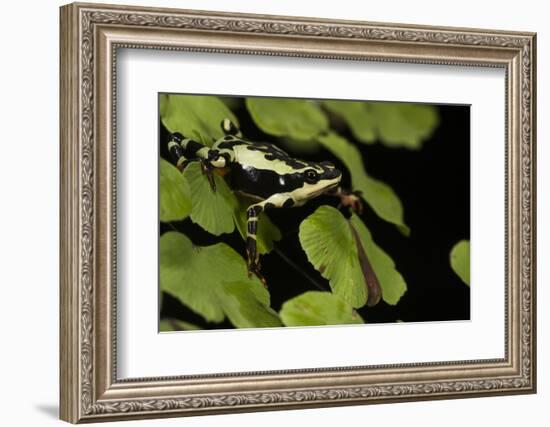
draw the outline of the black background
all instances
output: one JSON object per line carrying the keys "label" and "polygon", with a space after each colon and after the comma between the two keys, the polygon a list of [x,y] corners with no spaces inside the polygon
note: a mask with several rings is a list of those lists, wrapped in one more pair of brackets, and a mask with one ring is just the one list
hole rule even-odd
{"label": "black background", "polygon": [[[368,145],[356,143],[361,152],[365,168],[370,175],[389,184],[400,198],[404,207],[405,223],[412,229],[409,238],[402,235],[395,226],[377,217],[366,203],[362,218],[379,246],[390,255],[407,283],[408,290],[394,307],[382,301],[374,307],[364,307],[358,310],[367,323],[393,322],[400,320],[405,322],[463,320],[470,319],[470,290],[449,267],[449,252],[455,243],[470,236],[470,110],[468,106],[442,105],[438,106],[440,122],[430,139],[425,141],[421,150],[386,147],[380,143]],[[304,207],[271,210],[268,215],[280,229],[283,237],[276,245],[276,251],[262,257],[262,271],[268,282],[272,307],[278,311],[283,302],[308,290],[329,289],[329,284],[309,263],[299,243],[298,230],[300,222],[322,204],[336,205],[334,198],[321,197],[307,203]],[[175,228],[186,234],[195,244],[204,245],[224,241],[245,256],[244,242],[237,231],[222,238],[212,236],[187,220],[168,225],[161,223],[161,234]],[[194,323],[206,329],[233,328],[228,321],[221,324],[210,324],[170,296],[164,293],[161,317],[170,317]],[[237,108],[232,107],[240,122],[243,135],[249,140],[277,142],[256,127],[241,102]],[[346,168],[328,151],[322,150],[312,155],[295,156],[314,161],[331,160],[344,172],[343,186],[349,188],[350,182]],[[160,123],[160,153],[165,159],[170,160],[166,147],[168,131]],[[353,136],[335,120],[331,120],[341,134],[354,142]]]}

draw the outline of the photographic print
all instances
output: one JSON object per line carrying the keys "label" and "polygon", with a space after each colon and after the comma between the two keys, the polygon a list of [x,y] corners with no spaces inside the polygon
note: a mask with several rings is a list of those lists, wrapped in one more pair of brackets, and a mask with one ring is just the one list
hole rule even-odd
{"label": "photographic print", "polygon": [[60,8],[60,419],[75,423],[518,394],[536,393],[536,33],[460,28],[111,5],[73,4]]}
{"label": "photographic print", "polygon": [[438,105],[376,101],[223,96],[163,93],[159,95],[159,232],[160,332],[193,330],[466,320],[470,318],[469,240],[470,236],[470,107],[466,105]]}

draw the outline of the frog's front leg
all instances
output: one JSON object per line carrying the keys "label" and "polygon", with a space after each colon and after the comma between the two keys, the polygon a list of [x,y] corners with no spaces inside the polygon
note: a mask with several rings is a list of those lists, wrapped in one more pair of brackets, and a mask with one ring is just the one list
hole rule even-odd
{"label": "frog's front leg", "polygon": [[215,182],[212,173],[212,168],[222,168],[226,166],[228,162],[227,156],[220,155],[219,151],[208,147],[198,142],[188,138],[184,138],[181,134],[176,132],[171,134],[169,138],[168,147],[170,153],[179,170],[183,171],[189,162],[193,160],[200,160],[203,172],[207,175],[212,190],[215,191]]}
{"label": "frog's front leg", "polygon": [[247,237],[246,241],[247,263],[249,275],[253,273],[266,285],[266,282],[260,271],[259,254],[257,250],[257,227],[260,214],[267,209],[275,208],[288,207],[294,205],[294,201],[291,195],[287,193],[279,193],[273,195],[261,202],[251,205],[247,211]]}
{"label": "frog's front leg", "polygon": [[181,142],[183,141],[183,136],[179,133],[173,133],[169,136],[168,145],[168,150],[177,168],[182,172],[190,161],[184,154],[184,147],[181,146]]}
{"label": "frog's front leg", "polygon": [[208,160],[210,149],[206,146],[189,138],[184,138],[181,133],[178,132],[170,134],[168,142],[168,149],[177,167],[182,171],[188,163],[193,159]]}

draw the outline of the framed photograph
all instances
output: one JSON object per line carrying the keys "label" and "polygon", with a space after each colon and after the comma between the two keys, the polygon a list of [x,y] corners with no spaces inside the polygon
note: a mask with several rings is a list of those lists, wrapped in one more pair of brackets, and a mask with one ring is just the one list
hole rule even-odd
{"label": "framed photograph", "polygon": [[74,423],[84,422],[527,393],[536,391],[535,280],[535,81],[536,38],[533,33],[435,27],[73,3],[61,8],[61,218],[60,349],[61,419]]}

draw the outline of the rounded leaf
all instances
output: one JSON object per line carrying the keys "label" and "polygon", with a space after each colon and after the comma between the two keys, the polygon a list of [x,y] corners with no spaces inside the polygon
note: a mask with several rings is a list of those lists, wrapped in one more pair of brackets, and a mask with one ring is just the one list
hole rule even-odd
{"label": "rounded leaf", "polygon": [[[376,292],[379,285],[382,295],[382,299],[389,304],[396,304],[406,290],[406,284],[400,273],[396,270],[393,260],[374,242],[370,233],[361,220],[354,214],[349,221],[335,208],[325,205],[320,207],[301,223],[299,233],[300,242],[310,262],[320,274],[328,280],[332,291],[355,308],[361,307],[366,304],[369,291]],[[372,283],[372,279],[369,269],[364,268],[365,261],[369,264],[375,275],[378,283]],[[373,305],[377,302],[378,298],[374,298]]]}
{"label": "rounded leaf", "polygon": [[436,108],[431,105],[404,103],[376,102],[378,103],[368,103],[367,107],[371,115],[372,119],[377,125],[377,132],[381,141],[387,146],[396,147],[405,147],[413,149],[421,148],[423,141],[430,137],[435,129],[439,122],[439,117]]}
{"label": "rounded leaf", "polygon": [[355,138],[364,143],[370,144],[378,140],[383,144],[390,147],[404,147],[412,149],[419,149],[424,141],[431,136],[439,122],[439,116],[436,107],[432,105],[394,102],[371,102],[328,100],[322,102],[326,108],[344,119]]}
{"label": "rounded leaf", "polygon": [[160,284],[161,290],[170,294],[210,322],[222,322],[226,316],[237,327],[251,327],[280,326],[280,321],[277,314],[270,307],[270,297],[268,291],[256,276],[248,277],[247,267],[242,257],[230,247],[223,243],[202,247],[194,246],[186,236],[177,232],[167,232],[160,238]]}
{"label": "rounded leaf", "polygon": [[339,211],[329,206],[323,205],[301,223],[299,230],[299,239],[309,261],[321,275],[327,279],[333,292],[354,307],[362,307],[367,301],[367,287],[359,263],[359,258],[356,246],[348,222]]}
{"label": "rounded leaf", "polygon": [[257,126],[263,131],[271,135],[282,137],[287,137],[300,140],[306,140],[314,138],[328,129],[328,120],[321,110],[316,102],[308,100],[279,98],[246,98],[246,104],[247,108]]}
{"label": "rounded leaf", "polygon": [[184,137],[193,139],[206,145],[210,145],[216,140],[224,136],[221,126],[222,119],[228,118],[238,126],[238,120],[225,103],[215,96],[194,95],[160,94],[160,114],[162,122],[167,129],[171,132],[180,132]]}
{"label": "rounded leaf", "polygon": [[349,127],[354,137],[360,141],[367,144],[374,143],[376,139],[376,124],[372,115],[369,115],[365,107],[366,102],[356,101],[324,100],[323,104],[328,110],[342,117]]}
{"label": "rounded leaf", "polygon": [[450,253],[450,263],[453,270],[461,279],[466,285],[470,286],[470,242],[467,240],[462,240],[455,244]]}
{"label": "rounded leaf", "polygon": [[161,158],[159,165],[159,213],[161,221],[166,222],[181,220],[187,217],[191,210],[191,201],[190,190],[187,182],[180,171],[173,165],[167,161]]}
{"label": "rounded leaf", "polygon": [[283,305],[280,312],[280,318],[285,326],[310,326],[331,325],[354,324],[363,324],[364,322],[360,315],[355,311],[351,305],[336,295],[329,292],[309,291],[287,301]]}
{"label": "rounded leaf", "polygon": [[234,212],[238,205],[238,201],[228,186],[223,178],[214,173],[213,176],[217,190],[213,191],[207,178],[198,162],[193,162],[187,166],[184,172],[184,176],[189,185],[190,189],[192,205],[191,215],[191,220],[213,235],[220,235],[224,233],[230,233],[234,231]]}

